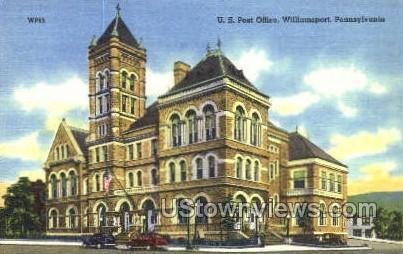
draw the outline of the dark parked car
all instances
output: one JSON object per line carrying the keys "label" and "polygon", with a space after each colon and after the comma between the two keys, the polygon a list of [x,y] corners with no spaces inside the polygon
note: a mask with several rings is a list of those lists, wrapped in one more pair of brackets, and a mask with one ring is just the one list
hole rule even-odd
{"label": "dark parked car", "polygon": [[148,248],[155,249],[166,249],[168,244],[168,240],[164,237],[163,236],[156,233],[144,233],[142,234],[132,234],[127,244],[129,247],[134,248],[145,248],[150,249]]}
{"label": "dark parked car", "polygon": [[83,245],[86,247],[95,247],[99,248],[110,247],[115,246],[115,239],[113,236],[113,235],[106,233],[97,233],[93,235],[83,239]]}

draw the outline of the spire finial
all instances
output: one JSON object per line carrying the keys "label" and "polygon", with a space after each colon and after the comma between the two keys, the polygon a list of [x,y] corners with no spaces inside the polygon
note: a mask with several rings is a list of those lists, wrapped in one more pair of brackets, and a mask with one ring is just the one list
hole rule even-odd
{"label": "spire finial", "polygon": [[209,53],[211,50],[210,44],[208,41],[206,48],[207,53]]}
{"label": "spire finial", "polygon": [[116,15],[119,16],[120,14],[120,10],[121,10],[119,2],[118,2],[116,6]]}
{"label": "spire finial", "polygon": [[221,40],[219,36],[217,39],[217,47],[220,51],[221,47],[221,43],[222,45]]}

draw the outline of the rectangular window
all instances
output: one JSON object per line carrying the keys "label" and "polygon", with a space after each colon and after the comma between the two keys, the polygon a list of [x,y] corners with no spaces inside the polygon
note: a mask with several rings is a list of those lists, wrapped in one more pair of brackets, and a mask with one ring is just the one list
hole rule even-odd
{"label": "rectangular window", "polygon": [[294,171],[293,176],[294,188],[305,188],[305,171],[301,170],[299,171]]}
{"label": "rectangular window", "polygon": [[141,159],[142,157],[142,148],[141,143],[137,143],[136,145],[137,155],[137,159]]}
{"label": "rectangular window", "polygon": [[353,236],[360,237],[362,237],[362,230],[360,229],[353,229]]}
{"label": "rectangular window", "polygon": [[152,141],[151,139],[151,155],[154,156],[157,154],[157,139],[153,139]]}
{"label": "rectangular window", "polygon": [[103,152],[103,160],[106,161],[108,160],[108,150],[106,145],[104,146],[102,146]]}
{"label": "rectangular window", "polygon": [[322,171],[321,174],[321,189],[323,190],[327,190],[327,173],[324,171]]}
{"label": "rectangular window", "polygon": [[98,107],[99,109],[98,113],[101,114],[103,113],[103,102],[102,97],[98,97]]}
{"label": "rectangular window", "polygon": [[99,162],[100,162],[100,150],[98,146],[96,149],[95,147],[95,156],[96,160],[94,161]]}
{"label": "rectangular window", "polygon": [[337,192],[340,193],[342,192],[342,176],[338,175],[337,178]]}
{"label": "rectangular window", "polygon": [[330,192],[334,192],[335,190],[335,176],[334,174],[330,174],[329,177],[329,190]]}
{"label": "rectangular window", "polygon": [[134,98],[130,98],[130,113],[134,115],[135,113],[135,99]]}
{"label": "rectangular window", "polygon": [[106,108],[106,112],[109,112],[110,110],[110,97],[111,96],[107,95],[105,97]]}
{"label": "rectangular window", "polygon": [[128,147],[128,158],[129,160],[133,160],[134,158],[134,148],[133,144],[130,144]]}
{"label": "rectangular window", "polygon": [[122,111],[125,112],[127,111],[127,101],[128,97],[126,95],[122,95],[122,103],[121,108],[122,106]]}

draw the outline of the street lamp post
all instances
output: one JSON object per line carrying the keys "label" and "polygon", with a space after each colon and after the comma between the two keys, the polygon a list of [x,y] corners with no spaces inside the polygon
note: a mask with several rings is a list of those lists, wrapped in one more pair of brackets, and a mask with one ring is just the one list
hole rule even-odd
{"label": "street lamp post", "polygon": [[287,226],[286,224],[287,228],[286,234],[287,236],[287,242],[290,243],[289,234],[290,225],[290,221],[291,217],[290,214],[287,214],[286,218],[287,220]]}

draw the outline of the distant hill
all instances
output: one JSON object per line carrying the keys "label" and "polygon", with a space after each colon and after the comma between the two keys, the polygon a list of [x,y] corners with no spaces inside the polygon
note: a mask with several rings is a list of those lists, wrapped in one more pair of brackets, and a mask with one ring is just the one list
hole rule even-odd
{"label": "distant hill", "polygon": [[397,210],[403,212],[403,191],[399,192],[373,192],[369,193],[350,196],[348,196],[348,201],[351,202],[355,203],[360,202],[373,202],[377,203],[377,206],[380,206],[388,210]]}

